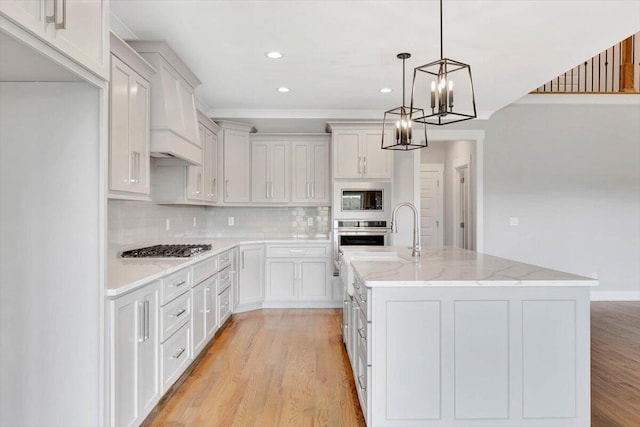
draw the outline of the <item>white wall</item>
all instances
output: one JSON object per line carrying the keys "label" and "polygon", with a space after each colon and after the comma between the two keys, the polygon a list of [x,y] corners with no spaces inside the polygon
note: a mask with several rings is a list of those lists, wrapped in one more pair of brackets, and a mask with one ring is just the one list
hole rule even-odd
{"label": "white wall", "polygon": [[83,83],[0,83],[0,261],[0,426],[87,426],[100,424],[100,364],[101,280],[100,261],[102,240],[100,163],[100,99],[98,89]]}
{"label": "white wall", "polygon": [[[484,251],[491,254],[587,276],[596,271],[600,280],[599,292],[624,292],[619,294],[600,294],[606,297],[640,297],[640,105],[530,105],[514,104],[496,113],[487,121],[471,121],[459,126],[468,129],[485,129],[484,160]],[[516,227],[508,225],[511,216],[519,217],[520,225]]]}
{"label": "white wall", "polygon": [[[413,203],[420,212],[419,183],[419,179],[416,183],[416,176],[419,176],[420,149],[410,151],[394,151],[394,173],[392,210],[398,203],[407,202]],[[413,230],[414,218],[411,209],[407,207],[402,207],[397,214],[398,232],[391,235],[392,245],[400,245],[409,247],[413,245]]]}

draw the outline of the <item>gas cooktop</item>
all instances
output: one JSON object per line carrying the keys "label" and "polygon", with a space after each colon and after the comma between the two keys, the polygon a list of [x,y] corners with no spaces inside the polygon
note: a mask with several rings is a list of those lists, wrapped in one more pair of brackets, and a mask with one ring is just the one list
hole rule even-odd
{"label": "gas cooktop", "polygon": [[212,248],[211,244],[178,244],[174,245],[158,245],[136,249],[126,251],[122,252],[121,257],[124,258],[159,258],[178,257],[176,258],[188,257],[199,254]]}

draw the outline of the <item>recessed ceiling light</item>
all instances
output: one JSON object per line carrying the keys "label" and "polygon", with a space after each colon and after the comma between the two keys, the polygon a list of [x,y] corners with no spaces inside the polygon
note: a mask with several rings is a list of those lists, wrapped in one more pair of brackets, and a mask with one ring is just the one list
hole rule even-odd
{"label": "recessed ceiling light", "polygon": [[266,56],[271,59],[279,59],[283,57],[283,54],[279,52],[275,51],[272,51],[265,53],[265,57]]}
{"label": "recessed ceiling light", "polygon": [[276,90],[281,93],[285,93],[290,92],[290,89],[287,87],[280,87]]}
{"label": "recessed ceiling light", "polygon": [[388,93],[392,92],[392,89],[388,88],[384,88],[380,89],[380,92],[383,93]]}

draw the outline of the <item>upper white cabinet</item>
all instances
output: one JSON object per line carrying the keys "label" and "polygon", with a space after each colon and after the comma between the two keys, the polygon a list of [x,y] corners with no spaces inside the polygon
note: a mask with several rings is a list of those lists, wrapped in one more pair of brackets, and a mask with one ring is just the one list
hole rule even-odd
{"label": "upper white cabinet", "polygon": [[0,5],[0,14],[7,17],[88,69],[105,80],[109,80],[109,0],[1,0]]}
{"label": "upper white cabinet", "polygon": [[131,46],[143,56],[157,71],[151,81],[151,154],[157,157],[171,157],[180,159],[194,165],[202,165],[202,146],[198,133],[198,123],[195,102],[194,89],[201,83],[198,79],[188,68],[177,55],[165,42],[147,41],[131,41]]}
{"label": "upper white cabinet", "polygon": [[249,135],[253,127],[245,124],[224,121],[218,122],[222,129],[223,141],[223,173],[224,180],[222,187],[224,202],[229,204],[240,203],[242,204],[250,202],[251,180],[251,172],[250,167],[251,151]]}
{"label": "upper white cabinet", "polygon": [[148,199],[150,191],[149,122],[149,113],[150,91],[149,81],[155,70],[124,42],[112,33],[111,38],[112,55],[111,61],[110,110],[109,167],[109,197],[125,199]]}
{"label": "upper white cabinet", "polygon": [[332,132],[333,179],[367,178],[376,179],[393,179],[393,151],[381,149],[382,131],[382,125],[373,123],[340,123],[334,122],[328,124]]}
{"label": "upper white cabinet", "polygon": [[319,136],[306,136],[296,138],[292,145],[292,179],[291,202],[295,203],[328,205],[330,203],[329,184],[330,169],[329,164],[329,137],[325,135]]}
{"label": "upper white cabinet", "polygon": [[202,166],[185,166],[183,162],[177,162],[172,159],[156,159],[155,164],[153,187],[153,198],[157,203],[176,204],[214,205],[218,200],[218,149],[218,134],[220,130],[219,126],[201,113],[198,113],[199,141],[202,148]]}
{"label": "upper white cabinet", "polygon": [[290,177],[289,169],[290,161],[290,144],[277,138],[267,137],[266,138],[255,135],[251,139],[251,180],[252,184],[251,188],[252,202],[263,203],[286,203],[289,199]]}

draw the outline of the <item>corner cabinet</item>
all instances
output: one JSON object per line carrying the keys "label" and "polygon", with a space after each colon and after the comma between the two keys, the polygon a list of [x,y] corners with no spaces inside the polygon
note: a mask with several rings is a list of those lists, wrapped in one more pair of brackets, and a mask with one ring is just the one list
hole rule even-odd
{"label": "corner cabinet", "polygon": [[309,204],[330,205],[330,200],[329,184],[330,180],[329,145],[329,137],[325,135],[310,136],[297,137],[292,144],[292,179],[291,202],[297,204]]}
{"label": "corner cabinet", "polygon": [[243,311],[260,308],[264,299],[264,245],[242,245],[239,247],[238,286],[238,311]]}
{"label": "corner cabinet", "polygon": [[159,282],[154,282],[141,289],[109,302],[111,323],[111,370],[110,374],[111,392],[111,425],[118,426],[139,425],[158,402],[161,393],[159,371],[159,293],[160,287]]}
{"label": "corner cabinet", "polygon": [[382,133],[382,123],[352,123],[330,122],[328,126],[332,133],[332,166],[334,179],[356,179],[360,178],[387,179],[393,179],[393,151],[381,149]]}
{"label": "corner cabinet", "polygon": [[123,41],[112,33],[111,38],[112,53],[111,60],[110,110],[109,164],[109,197],[123,199],[148,199],[150,190],[149,116],[150,86],[149,80],[156,71]]}
{"label": "corner cabinet", "polygon": [[251,171],[249,166],[251,163],[251,149],[249,135],[254,127],[244,124],[225,121],[217,122],[222,129],[223,151],[223,175],[224,179],[222,185],[223,200],[225,204],[248,204],[251,200]]}
{"label": "corner cabinet", "polygon": [[95,74],[107,80],[109,79],[109,0],[59,0],[55,1],[47,0],[0,0],[0,15],[5,16],[74,60]]}

